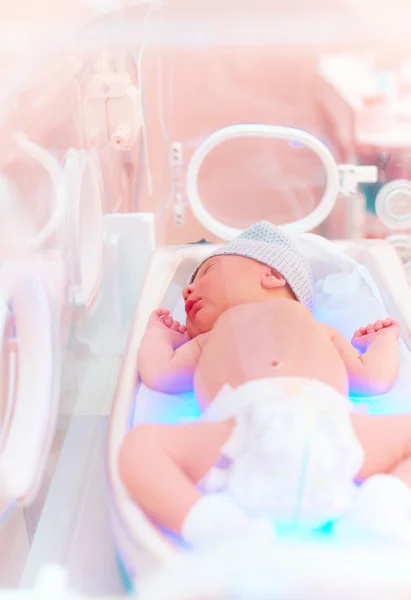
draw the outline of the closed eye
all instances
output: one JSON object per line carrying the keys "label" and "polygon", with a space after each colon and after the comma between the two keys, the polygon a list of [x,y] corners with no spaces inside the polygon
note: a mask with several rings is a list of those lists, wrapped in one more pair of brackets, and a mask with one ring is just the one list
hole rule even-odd
{"label": "closed eye", "polygon": [[211,263],[213,264],[208,265],[205,270],[204,270],[202,275],[205,275],[215,264],[216,263]]}

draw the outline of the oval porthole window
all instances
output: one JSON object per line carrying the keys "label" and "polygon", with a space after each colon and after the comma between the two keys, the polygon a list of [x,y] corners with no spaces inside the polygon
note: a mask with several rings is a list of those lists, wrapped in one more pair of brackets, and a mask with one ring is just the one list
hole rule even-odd
{"label": "oval porthole window", "polygon": [[62,182],[67,194],[67,238],[70,278],[77,304],[82,304],[88,309],[92,307],[98,295],[101,279],[103,248],[103,221],[102,180],[98,161],[93,152],[75,150],[71,149],[67,155],[63,169]]}
{"label": "oval porthole window", "polygon": [[30,502],[36,494],[41,483],[45,467],[55,430],[58,408],[58,397],[55,386],[56,368],[53,349],[53,331],[50,306],[46,290],[42,283],[26,266],[9,264],[0,266],[0,306],[2,320],[1,327],[2,337],[0,386],[2,403],[2,421],[0,455],[0,482],[1,498],[10,502],[19,501],[25,504]]}
{"label": "oval porthole window", "polygon": [[0,390],[0,453],[4,446],[9,428],[15,399],[18,356],[18,341],[16,332],[13,308],[13,303],[3,298],[1,302],[0,313],[1,313],[0,320]]}
{"label": "oval porthole window", "polygon": [[[229,223],[240,220],[233,215],[245,214],[248,224],[263,219],[274,221],[280,210],[283,218],[278,223],[281,227],[290,231],[304,232],[313,230],[327,218],[334,206],[338,196],[340,187],[339,168],[332,154],[325,144],[312,134],[297,128],[282,126],[259,124],[236,124],[219,129],[202,141],[196,149],[188,165],[186,184],[188,201],[195,216],[202,225],[217,237],[227,240],[233,239],[243,230],[224,223],[222,218],[217,217],[216,205],[214,209],[206,208],[203,196],[204,189],[211,190],[212,171],[215,175],[214,180],[217,187],[212,189],[212,197],[216,199],[218,190],[221,194],[221,198],[232,211]],[[286,170],[281,161],[287,148],[288,161],[297,154],[302,157],[302,149],[291,148],[290,143],[303,147],[311,157],[310,162],[302,162],[300,176],[293,167],[296,159],[291,160],[291,168],[289,182],[285,183]],[[318,203],[312,195],[305,197],[304,207],[299,200],[306,192],[314,163],[324,177]],[[257,190],[251,187],[246,193],[244,182],[247,175],[250,187],[258,176],[260,182],[259,191],[260,202],[256,201]],[[266,165],[254,158],[260,145],[267,160]],[[242,169],[240,180],[238,167],[240,155],[234,154],[235,149],[241,151],[241,157],[247,168]],[[282,142],[280,153],[275,158],[273,142]],[[215,156],[214,168],[206,167],[205,162],[210,160],[210,155]],[[231,165],[233,180],[228,180],[228,165]],[[294,186],[297,176],[300,180],[298,186]],[[248,152],[244,152],[244,143],[247,143]],[[202,191],[199,190],[202,175]],[[274,165],[277,165],[278,173],[275,172]],[[249,146],[250,142],[259,146]],[[222,168],[223,175],[218,176]],[[231,192],[235,186],[236,193]],[[226,151],[220,150],[223,145]]]}

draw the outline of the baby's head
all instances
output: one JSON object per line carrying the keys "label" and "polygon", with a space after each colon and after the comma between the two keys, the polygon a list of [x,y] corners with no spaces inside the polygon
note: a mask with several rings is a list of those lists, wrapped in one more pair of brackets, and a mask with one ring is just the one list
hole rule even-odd
{"label": "baby's head", "polygon": [[301,254],[292,240],[280,229],[262,220],[245,231],[237,238],[218,249],[200,264],[192,275],[191,282],[182,292],[186,305],[188,331],[191,337],[211,330],[219,316],[228,309],[234,306],[277,298],[287,298],[298,301],[311,309],[314,302],[314,285],[312,273],[308,262]]}

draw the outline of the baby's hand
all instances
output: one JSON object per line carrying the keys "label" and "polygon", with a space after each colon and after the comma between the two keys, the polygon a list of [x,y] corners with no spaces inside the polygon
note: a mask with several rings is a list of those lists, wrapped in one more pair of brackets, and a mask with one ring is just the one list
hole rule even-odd
{"label": "baby's hand", "polygon": [[382,336],[393,336],[397,341],[400,335],[400,327],[398,322],[391,318],[386,318],[388,319],[376,321],[374,324],[370,324],[355,331],[354,335],[352,339],[352,343],[358,350],[366,350],[371,343],[376,339]]}
{"label": "baby's hand", "polygon": [[169,310],[160,308],[152,312],[148,323],[148,327],[160,327],[168,330],[170,334],[170,340],[174,350],[188,341],[190,340],[186,327],[182,325],[172,317]]}

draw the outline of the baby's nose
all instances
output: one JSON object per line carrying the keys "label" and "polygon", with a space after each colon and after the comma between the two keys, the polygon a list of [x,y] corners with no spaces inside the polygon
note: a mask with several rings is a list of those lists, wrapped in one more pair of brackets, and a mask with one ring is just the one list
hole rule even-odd
{"label": "baby's nose", "polygon": [[193,283],[183,288],[182,293],[182,295],[185,301],[186,301],[188,297],[192,294],[194,288],[194,284]]}

